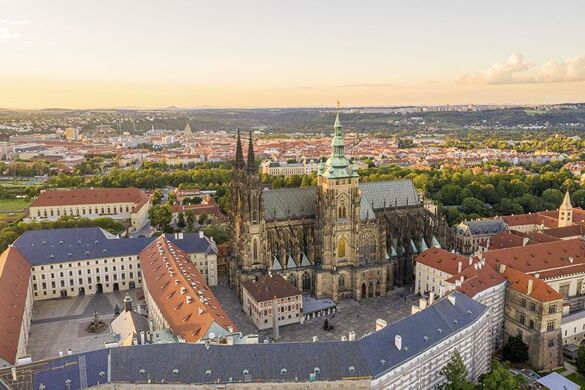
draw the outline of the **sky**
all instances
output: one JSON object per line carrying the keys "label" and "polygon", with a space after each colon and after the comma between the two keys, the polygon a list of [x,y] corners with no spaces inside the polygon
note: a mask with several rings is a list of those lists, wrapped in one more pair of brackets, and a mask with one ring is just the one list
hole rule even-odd
{"label": "sky", "polygon": [[384,1],[272,0],[205,1],[189,0],[0,0],[0,107],[10,108],[199,107],[289,107],[334,106],[338,99],[343,106],[363,106],[451,104],[535,104],[585,101],[585,0],[540,1],[388,0]]}

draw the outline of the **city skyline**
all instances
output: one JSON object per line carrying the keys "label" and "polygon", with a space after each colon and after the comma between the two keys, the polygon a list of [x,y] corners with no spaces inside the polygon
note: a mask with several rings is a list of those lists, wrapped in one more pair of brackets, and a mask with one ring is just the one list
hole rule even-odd
{"label": "city skyline", "polygon": [[3,11],[0,21],[1,86],[0,108],[90,108],[123,107],[160,108],[169,106],[230,108],[331,106],[338,98],[346,106],[428,105],[449,104],[541,104],[585,101],[585,37],[579,16],[585,12],[585,5],[576,1],[564,1],[562,13],[557,5],[545,2],[508,4],[500,1],[483,4],[449,1],[404,3],[296,2],[294,6],[265,1],[204,3],[180,1],[171,6],[156,2],[103,2],[95,3],[63,1],[58,4],[33,1],[19,2],[0,0]]}

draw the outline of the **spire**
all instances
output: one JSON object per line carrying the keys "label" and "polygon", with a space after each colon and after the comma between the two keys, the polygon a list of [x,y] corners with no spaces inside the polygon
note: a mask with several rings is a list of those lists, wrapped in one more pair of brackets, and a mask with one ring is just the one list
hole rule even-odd
{"label": "spire", "polygon": [[240,135],[240,131],[238,129],[237,131],[237,135],[236,156],[236,161],[235,165],[236,169],[240,169],[244,168],[244,164],[242,148],[241,143]]}
{"label": "spire", "polygon": [[249,136],[249,144],[248,153],[247,160],[248,158],[247,164],[247,168],[249,173],[255,173],[256,171],[256,164],[253,145],[252,135],[252,131],[250,131]]}
{"label": "spire", "polygon": [[344,139],[342,131],[342,128],[339,117],[339,113],[337,113],[334,125],[334,136],[332,140],[332,149],[333,157],[338,157],[343,158],[345,157],[344,146]]}
{"label": "spire", "polygon": [[562,209],[572,209],[572,205],[571,203],[569,191],[567,190],[564,197],[563,201],[560,207]]}

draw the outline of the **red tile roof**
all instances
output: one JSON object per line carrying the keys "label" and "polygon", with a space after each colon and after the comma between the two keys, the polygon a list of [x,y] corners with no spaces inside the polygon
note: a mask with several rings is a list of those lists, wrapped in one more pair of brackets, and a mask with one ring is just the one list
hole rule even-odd
{"label": "red tile roof", "polygon": [[530,243],[530,239],[526,239],[526,244],[525,241],[525,237],[506,232],[501,232],[497,234],[484,241],[483,244],[488,250],[492,250],[506,248],[514,247],[523,246]]}
{"label": "red tile roof", "polygon": [[536,244],[523,247],[518,247],[495,250],[483,253],[483,256],[490,265],[496,269],[502,264],[513,267],[518,270],[527,273],[541,273],[548,270],[557,269],[562,274],[564,268],[569,268],[576,264],[585,264],[585,242],[579,239],[567,240]]}
{"label": "red tile roof", "polygon": [[455,285],[457,280],[463,279],[462,283],[457,289],[471,298],[481,292],[504,282],[506,280],[487,263],[483,263],[478,259],[474,259],[476,263],[445,281]]}
{"label": "red tile roof", "polygon": [[459,261],[462,263],[462,270],[470,266],[469,261],[467,257],[456,254],[440,248],[433,247],[424,251],[416,257],[416,262],[423,264],[447,273],[453,275],[457,273]]}
{"label": "red tile roof", "polygon": [[43,192],[31,203],[30,207],[57,206],[92,204],[123,203],[143,203],[148,197],[145,193],[136,188],[102,188],[98,189],[85,189],[63,190],[48,190]]}
{"label": "red tile roof", "polygon": [[257,282],[256,279],[244,281],[242,284],[243,289],[247,290],[257,302],[262,302],[271,300],[275,298],[277,299],[301,295],[302,293],[299,289],[295,287],[281,275],[278,274],[274,275],[262,275]]}
{"label": "red tile roof", "polygon": [[172,331],[188,342],[197,342],[203,338],[212,324],[216,323],[227,331],[231,328],[233,332],[237,332],[237,327],[224,311],[221,305],[208,286],[199,271],[191,261],[188,255],[171,242],[161,236],[140,252],[139,256],[143,273],[143,277],[149,293],[168,323]]}
{"label": "red tile roof", "polygon": [[[531,275],[529,275],[510,267],[506,267],[502,275],[504,277],[510,282],[509,287],[517,291],[541,302],[548,302],[556,300],[561,300],[565,297],[559,293],[542,280]],[[529,281],[532,281],[532,291],[529,292]]]}
{"label": "red tile roof", "polygon": [[585,223],[579,223],[570,226],[553,228],[545,230],[547,235],[559,238],[565,238],[572,237],[585,236]]}
{"label": "red tile roof", "polygon": [[30,265],[19,251],[13,247],[9,247],[0,256],[0,358],[12,364],[16,363],[18,345],[26,303],[30,274]]}

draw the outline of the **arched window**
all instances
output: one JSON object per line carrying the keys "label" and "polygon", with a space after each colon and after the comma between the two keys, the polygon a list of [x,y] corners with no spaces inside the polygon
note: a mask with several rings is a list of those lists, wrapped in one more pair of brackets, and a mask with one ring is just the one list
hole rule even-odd
{"label": "arched window", "polygon": [[338,284],[339,288],[345,288],[345,277],[342,275],[340,275],[338,280]]}
{"label": "arched window", "polygon": [[309,273],[307,272],[306,271],[303,275],[303,290],[306,291],[311,290],[311,277]]}
{"label": "arched window", "polygon": [[346,256],[346,244],[345,239],[341,238],[340,238],[338,242],[337,251],[337,257],[340,258],[345,258]]}
{"label": "arched window", "polygon": [[258,260],[258,241],[255,237],[252,242],[252,248],[253,258],[254,260]]}

